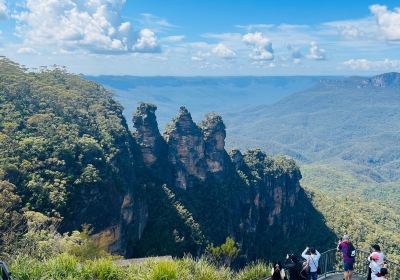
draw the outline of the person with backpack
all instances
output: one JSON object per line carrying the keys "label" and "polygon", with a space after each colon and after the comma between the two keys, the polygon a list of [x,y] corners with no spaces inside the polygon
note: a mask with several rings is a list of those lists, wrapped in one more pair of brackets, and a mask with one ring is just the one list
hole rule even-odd
{"label": "person with backpack", "polygon": [[286,259],[284,265],[284,267],[288,273],[289,277],[290,280],[302,280],[302,278],[300,274],[301,272],[302,266],[298,258],[293,254],[287,254]]}
{"label": "person with backpack", "polygon": [[318,263],[321,255],[315,248],[306,246],[306,248],[301,255],[306,261],[303,270],[305,270],[307,275],[307,280],[317,280],[318,276]]}
{"label": "person with backpack", "polygon": [[354,267],[356,253],[356,249],[355,248],[350,240],[349,235],[345,234],[338,244],[337,249],[340,253],[341,251],[343,256],[344,270],[344,280],[351,280],[352,278]]}
{"label": "person with backpack", "polygon": [[[376,244],[372,246],[372,253],[377,252],[379,255],[379,259],[375,262],[382,267],[384,266],[384,255],[382,251],[381,250],[380,246],[377,244]],[[371,274],[371,264],[372,260],[371,259],[371,254],[368,258],[368,275],[367,280],[371,280],[372,279]]]}
{"label": "person with backpack", "polygon": [[376,280],[381,279],[378,277],[381,277],[381,270],[382,268],[379,262],[380,258],[380,254],[377,252],[372,252],[370,256],[371,264],[370,262],[371,274],[371,280]]}

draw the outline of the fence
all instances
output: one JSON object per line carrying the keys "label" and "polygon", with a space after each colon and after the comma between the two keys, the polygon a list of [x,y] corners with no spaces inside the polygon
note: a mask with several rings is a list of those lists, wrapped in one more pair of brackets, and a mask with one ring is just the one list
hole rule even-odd
{"label": "fence", "polygon": [[[321,270],[320,277],[325,278],[329,275],[334,273],[343,272],[343,264],[342,257],[341,253],[338,253],[336,249],[331,249],[323,253],[322,252],[319,262],[319,266]],[[358,248],[355,261],[353,274],[354,273],[367,278],[368,270],[367,259],[370,254],[370,252]],[[389,280],[400,280],[400,264],[391,260],[385,259],[385,261],[389,270]]]}

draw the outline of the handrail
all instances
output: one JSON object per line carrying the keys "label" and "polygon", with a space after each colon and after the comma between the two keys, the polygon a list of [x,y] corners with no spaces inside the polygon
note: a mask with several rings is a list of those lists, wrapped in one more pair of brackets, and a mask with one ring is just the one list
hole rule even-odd
{"label": "handrail", "polygon": [[[321,271],[319,279],[325,278],[331,274],[343,272],[342,265],[343,262],[341,253],[336,251],[338,249],[330,249],[320,254],[319,266]],[[368,266],[366,262],[371,252],[363,249],[356,249],[357,254],[355,260],[353,273],[361,276],[366,277],[368,273]],[[389,279],[397,280],[400,279],[400,264],[394,261],[385,258],[386,265],[389,271]]]}
{"label": "handrail", "polygon": [[[328,277],[333,274],[343,273],[343,261],[341,252],[338,252],[336,248],[334,249],[330,249],[322,253],[321,254],[318,265],[321,271],[320,272],[318,279],[323,279]],[[368,273],[368,267],[367,260],[370,254],[370,252],[364,249],[356,249],[356,256],[355,260],[353,273],[361,276],[366,278]],[[400,280],[400,263],[385,258],[386,267],[387,267],[389,271],[389,275],[388,279],[393,280]],[[271,276],[267,278],[263,278],[263,280],[270,280]]]}

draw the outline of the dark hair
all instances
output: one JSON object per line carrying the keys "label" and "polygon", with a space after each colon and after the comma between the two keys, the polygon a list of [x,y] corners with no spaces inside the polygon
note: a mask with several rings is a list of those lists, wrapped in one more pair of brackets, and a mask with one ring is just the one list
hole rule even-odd
{"label": "dark hair", "polygon": [[310,247],[312,248],[309,248],[309,250],[311,254],[316,254],[316,249],[314,247]]}
{"label": "dark hair", "polygon": [[376,244],[371,247],[376,251],[381,251],[380,246]]}
{"label": "dark hair", "polygon": [[[282,268],[281,263],[279,262],[275,262],[274,265],[274,271],[271,277],[272,280],[279,280],[281,279],[281,275],[280,272]],[[276,269],[277,264],[279,266],[279,270]]]}
{"label": "dark hair", "polygon": [[380,271],[381,276],[384,276],[388,274],[388,269],[386,268],[381,268]]}
{"label": "dark hair", "polygon": [[297,263],[298,261],[298,260],[297,256],[293,254],[289,254],[289,258],[292,262]]}

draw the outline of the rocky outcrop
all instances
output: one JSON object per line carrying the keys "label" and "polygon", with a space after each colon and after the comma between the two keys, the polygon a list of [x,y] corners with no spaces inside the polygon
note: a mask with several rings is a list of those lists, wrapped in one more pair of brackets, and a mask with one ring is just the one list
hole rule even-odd
{"label": "rocky outcrop", "polygon": [[143,161],[147,167],[151,167],[159,161],[165,158],[167,149],[166,144],[164,140],[159,131],[157,122],[155,112],[157,108],[155,105],[147,103],[141,103],[134,114],[132,119],[134,127],[137,130],[133,133],[135,138],[140,147],[143,157]]}
{"label": "rocky outcrop", "polygon": [[200,126],[202,130],[205,143],[206,163],[207,161],[208,171],[212,173],[218,173],[224,171],[226,164],[227,158],[227,154],[225,150],[225,141],[226,135],[225,126],[223,122],[221,117],[215,113],[209,113],[201,123]]}
{"label": "rocky outcrop", "polygon": [[[133,118],[136,131],[134,135],[141,148],[144,161],[160,184],[171,186],[176,200],[190,213],[192,221],[199,225],[208,241],[217,244],[224,241],[227,236],[233,236],[240,245],[246,261],[263,258],[275,251],[280,252],[290,248],[275,243],[276,239],[287,245],[294,240],[299,240],[315,231],[315,224],[321,226],[318,230],[326,233],[328,240],[333,235],[322,225],[309,221],[317,215],[300,185],[301,173],[295,162],[291,159],[284,157],[271,157],[258,150],[250,150],[243,154],[238,150],[232,150],[229,155],[225,149],[225,126],[221,117],[214,113],[209,113],[199,125],[193,122],[191,115],[185,107],[181,107],[178,114],[166,128],[162,138],[158,130],[154,105],[141,104]],[[159,212],[152,214],[152,207],[157,207],[158,199],[153,197],[149,211],[151,218],[148,223],[158,223]],[[171,229],[162,230],[173,232],[175,237],[185,235]],[[162,168],[154,169],[156,162],[163,162]],[[190,249],[197,246],[188,244]],[[190,252],[194,255],[199,249]],[[165,209],[161,213],[171,210]]]}
{"label": "rocky outcrop", "polygon": [[203,182],[206,178],[207,172],[207,165],[205,155],[205,143],[201,129],[194,123],[190,114],[185,107],[181,107],[177,117],[165,128],[164,137],[168,146],[168,159],[174,168],[176,184],[180,188],[185,189],[191,186],[192,177]]}

